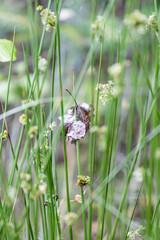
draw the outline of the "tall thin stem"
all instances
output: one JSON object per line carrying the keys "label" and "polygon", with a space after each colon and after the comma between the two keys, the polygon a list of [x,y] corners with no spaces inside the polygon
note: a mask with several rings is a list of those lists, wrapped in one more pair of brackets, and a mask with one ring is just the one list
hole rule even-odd
{"label": "tall thin stem", "polygon": [[[62,83],[61,66],[61,61],[60,44],[60,35],[59,24],[58,7],[58,2],[57,0],[56,9],[56,17],[57,21],[56,25],[57,31],[57,40],[58,54],[59,72],[59,77],[60,93],[61,103],[60,101],[61,108],[62,126],[62,136],[63,146],[64,156],[65,174],[66,187],[67,199],[67,204],[68,212],[70,212],[71,211],[70,204],[69,188],[68,171],[67,155],[66,148],[65,134],[64,119],[64,115],[63,98],[63,92]],[[69,225],[69,229],[70,239],[72,239],[72,227],[73,226]]]}
{"label": "tall thin stem", "polygon": [[[82,203],[83,215],[83,219],[84,235],[84,239],[87,240],[87,229],[86,220],[85,207],[84,198],[83,187],[81,187],[81,197]],[[82,175],[81,167],[80,156],[79,140],[76,140],[77,157],[78,165],[78,174],[81,175]],[[75,107],[75,120],[77,120],[77,112]]]}

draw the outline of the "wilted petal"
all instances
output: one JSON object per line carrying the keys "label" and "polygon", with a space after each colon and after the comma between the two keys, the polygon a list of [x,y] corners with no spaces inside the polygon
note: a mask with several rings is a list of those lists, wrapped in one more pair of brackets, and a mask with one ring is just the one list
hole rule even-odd
{"label": "wilted petal", "polygon": [[[84,137],[90,127],[90,119],[91,105],[88,104],[84,102],[83,101],[82,105],[78,104],[78,105],[71,107],[73,108],[68,109],[67,114],[64,115],[64,123],[66,139],[72,143],[75,143],[77,139],[78,140]],[[62,123],[62,117],[59,117],[59,119]],[[75,110],[76,112],[76,118],[75,115]]]}
{"label": "wilted petal", "polygon": [[68,141],[70,141],[72,143],[77,142],[75,141],[84,137],[86,133],[85,124],[83,122],[79,121],[74,121],[70,127],[69,126],[68,132],[66,136]]}
{"label": "wilted petal", "polygon": [[87,102],[83,102],[81,106],[83,108],[88,112],[91,111],[91,105],[86,103]]}

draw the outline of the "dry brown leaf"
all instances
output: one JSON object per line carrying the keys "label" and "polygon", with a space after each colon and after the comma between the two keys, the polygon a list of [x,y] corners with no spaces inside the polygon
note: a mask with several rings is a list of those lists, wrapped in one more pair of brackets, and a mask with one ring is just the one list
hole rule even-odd
{"label": "dry brown leaf", "polygon": [[[75,143],[77,139],[78,140],[84,137],[89,129],[90,127],[90,121],[91,105],[88,104],[84,102],[83,101],[82,105],[78,104],[70,109],[68,109],[67,114],[64,115],[64,122],[65,130],[66,140],[72,142],[70,143]],[[75,119],[75,109],[77,114],[77,116]],[[60,120],[63,118],[59,117]]]}

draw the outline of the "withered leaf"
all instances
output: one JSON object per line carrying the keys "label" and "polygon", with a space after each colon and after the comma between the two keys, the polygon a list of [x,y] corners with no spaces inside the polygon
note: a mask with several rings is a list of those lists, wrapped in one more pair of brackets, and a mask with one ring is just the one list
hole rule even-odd
{"label": "withered leaf", "polygon": [[86,133],[85,124],[83,122],[79,121],[73,121],[69,128],[68,129],[68,133],[66,135],[67,140],[71,142],[72,143],[76,140],[80,139],[84,137]]}
{"label": "withered leaf", "polygon": [[[88,104],[84,102],[83,101],[82,105],[78,104],[69,109],[68,108],[67,114],[64,115],[64,124],[65,130],[66,140],[72,142],[70,143],[75,143],[77,139],[78,140],[84,137],[89,129],[90,127],[90,119],[91,109],[91,105]],[[76,110],[77,116],[75,119],[75,109]],[[63,118],[59,117],[60,120]]]}

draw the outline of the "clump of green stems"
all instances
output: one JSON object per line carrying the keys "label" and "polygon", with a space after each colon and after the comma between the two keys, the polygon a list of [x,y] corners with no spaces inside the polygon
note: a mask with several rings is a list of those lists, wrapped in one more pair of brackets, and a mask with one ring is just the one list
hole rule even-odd
{"label": "clump of green stems", "polygon": [[[91,43],[86,58],[76,79],[73,91],[74,101],[76,106],[79,99],[93,105],[90,115],[90,131],[86,135],[84,139],[76,140],[76,148],[71,148],[76,151],[77,162],[73,161],[70,153],[70,143],[66,143],[64,120],[65,111],[71,106],[72,100],[65,95],[64,86],[68,88],[73,84],[67,80],[63,82],[63,61],[61,32],[63,32],[59,18],[62,6],[62,1],[53,1],[49,0],[42,26],[37,8],[39,0],[35,0],[35,5],[29,0],[27,4],[31,40],[25,42],[22,46],[26,75],[26,104],[22,106],[8,110],[11,90],[13,59],[13,48],[9,67],[7,89],[5,103],[1,103],[2,111],[0,118],[1,123],[0,148],[0,239],[71,239],[80,239],[82,235],[84,240],[99,239],[115,240],[120,239],[129,239],[133,236],[142,236],[146,239],[159,239],[159,225],[160,161],[159,138],[160,134],[159,93],[160,85],[159,80],[159,63],[160,49],[158,12],[157,1],[147,5],[143,0],[140,8],[140,2],[125,1],[123,16],[141,16],[139,8],[148,21],[149,27],[143,31],[143,35],[134,35],[137,25],[134,25],[134,32],[122,22],[121,31],[117,33],[119,19],[117,15],[117,2],[113,0],[106,3],[101,14],[106,21],[106,29],[99,39],[92,35],[90,39]],[[121,93],[103,106],[99,100],[100,93],[96,88],[96,84],[106,84],[111,80],[106,68],[116,63],[123,63],[126,59],[128,55],[132,64],[120,76],[118,80],[122,85]],[[38,66],[38,62],[43,53],[46,34],[50,34],[51,38],[43,73]],[[90,19],[95,32],[98,28],[96,19],[98,2],[92,0],[90,4],[92,8]],[[16,126],[19,134],[15,142],[12,131],[13,128],[8,116],[22,116]],[[51,65],[50,97],[43,99],[43,91]],[[50,33],[46,32],[48,14],[50,14],[51,7],[54,8],[54,26],[50,29]],[[57,123],[57,127],[53,130],[48,130],[48,124],[58,119],[59,114],[62,118],[62,124]],[[89,185],[84,188],[83,184],[76,186],[76,179],[79,174]],[[64,216],[69,213],[75,220],[67,225],[64,220]],[[140,180],[134,177],[139,166],[144,170]],[[30,52],[33,60],[33,75],[30,74],[29,57]],[[81,201],[77,202],[72,199],[80,189]],[[107,130],[102,134],[99,130],[102,125]],[[61,156],[63,161],[60,162],[59,148],[63,149]],[[13,35],[13,43],[16,43],[16,29]],[[89,70],[91,68],[90,79],[87,79]],[[140,235],[137,229],[144,229]],[[77,118],[76,107],[75,108],[75,121]],[[82,90],[83,95],[85,99],[81,99]]]}

